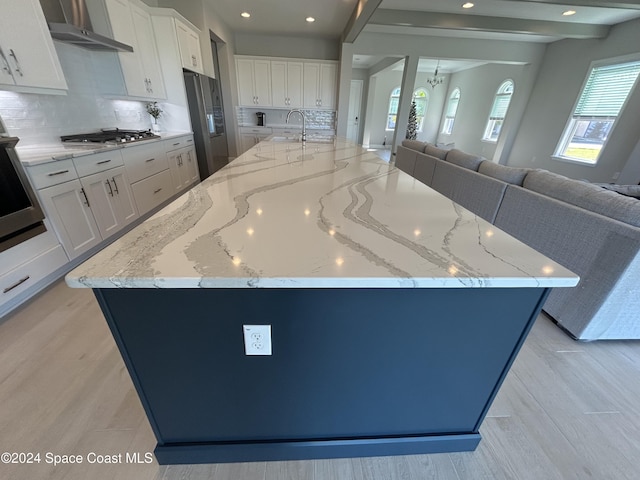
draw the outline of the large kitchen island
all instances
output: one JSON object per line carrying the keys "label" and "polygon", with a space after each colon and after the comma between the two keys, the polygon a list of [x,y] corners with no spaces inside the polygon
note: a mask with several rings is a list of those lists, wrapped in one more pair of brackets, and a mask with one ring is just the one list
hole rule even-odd
{"label": "large kitchen island", "polygon": [[[358,146],[340,139],[306,144],[277,139],[260,143],[70,273],[65,281],[74,288],[93,288],[158,441],[155,453],[159,463],[201,463],[387,455],[473,450],[480,441],[479,427],[552,287],[574,287],[577,276]],[[264,324],[271,327],[253,338],[244,331]]]}

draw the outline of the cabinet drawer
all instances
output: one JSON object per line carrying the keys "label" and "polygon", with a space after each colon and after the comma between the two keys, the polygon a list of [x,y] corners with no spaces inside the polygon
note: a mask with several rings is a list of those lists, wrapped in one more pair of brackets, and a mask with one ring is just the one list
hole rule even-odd
{"label": "cabinet drawer", "polygon": [[33,166],[26,169],[36,189],[44,188],[62,183],[77,178],[77,173],[74,165],[72,159],[66,159]]}
{"label": "cabinet drawer", "polygon": [[178,137],[171,139],[165,141],[165,149],[167,152],[189,146],[193,145],[193,138],[191,134],[186,136]]}
{"label": "cabinet drawer", "polygon": [[153,144],[145,145],[141,145],[124,149],[123,153],[124,163],[130,183],[134,183],[155,174],[167,169],[169,166],[165,151],[161,142],[154,142]]}
{"label": "cabinet drawer", "polygon": [[240,130],[239,128],[241,134],[259,134],[267,136],[272,134],[272,128],[270,127],[240,127]]}
{"label": "cabinet drawer", "polygon": [[123,160],[121,152],[121,149],[116,149],[103,152],[73,158],[73,162],[76,168],[79,177],[83,177],[97,173],[119,166],[123,165]]}
{"label": "cabinet drawer", "polygon": [[68,259],[61,246],[59,244],[54,247],[33,258],[27,262],[6,273],[0,277],[0,304],[8,301],[22,293],[53,272],[67,263]]}
{"label": "cabinet drawer", "polygon": [[140,215],[143,215],[171,197],[173,193],[173,187],[172,178],[169,169],[137,182],[131,185],[133,193],[138,209]]}

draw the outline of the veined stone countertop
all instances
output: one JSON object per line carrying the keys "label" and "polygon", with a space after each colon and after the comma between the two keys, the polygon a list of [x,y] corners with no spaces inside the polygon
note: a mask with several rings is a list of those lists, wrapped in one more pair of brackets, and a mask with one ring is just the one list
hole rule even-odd
{"label": "veined stone countertop", "polygon": [[342,288],[375,287],[428,288],[447,287],[565,287],[577,285],[576,275],[359,146],[340,138],[329,144],[274,142],[261,142],[68,274],[66,280],[71,287],[108,288]]}
{"label": "veined stone countertop", "polygon": [[19,143],[16,147],[18,157],[24,166],[33,166],[45,163],[79,157],[113,149],[134,147],[139,145],[152,143],[192,134],[192,132],[160,132],[160,138],[122,144],[111,144],[107,145],[103,144],[89,143],[87,145],[58,143],[29,145],[24,146]]}

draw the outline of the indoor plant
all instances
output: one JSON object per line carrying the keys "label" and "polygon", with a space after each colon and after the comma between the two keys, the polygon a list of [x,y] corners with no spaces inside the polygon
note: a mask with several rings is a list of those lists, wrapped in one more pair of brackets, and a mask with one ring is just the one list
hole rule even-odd
{"label": "indoor plant", "polygon": [[151,102],[146,104],[146,111],[150,114],[154,121],[152,125],[153,132],[159,132],[159,127],[157,121],[161,115],[162,111],[159,107],[157,102]]}

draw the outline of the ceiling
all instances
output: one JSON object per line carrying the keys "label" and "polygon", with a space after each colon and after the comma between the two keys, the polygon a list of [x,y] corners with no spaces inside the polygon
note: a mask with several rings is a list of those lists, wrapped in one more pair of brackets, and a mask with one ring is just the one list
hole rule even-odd
{"label": "ceiling", "polygon": [[[474,8],[462,9],[463,0],[360,0],[364,3],[379,4],[364,27],[365,32],[401,33],[540,42],[549,42],[564,38],[596,38],[606,36],[610,25],[640,17],[640,0],[476,0]],[[288,35],[294,36],[299,35],[338,38],[344,32],[355,9],[358,0],[209,0],[228,27],[237,32]],[[576,10],[573,16],[562,16],[565,10]],[[244,11],[249,12],[252,17],[244,19],[239,15]],[[309,23],[304,20],[309,16],[315,17],[315,22]]]}

